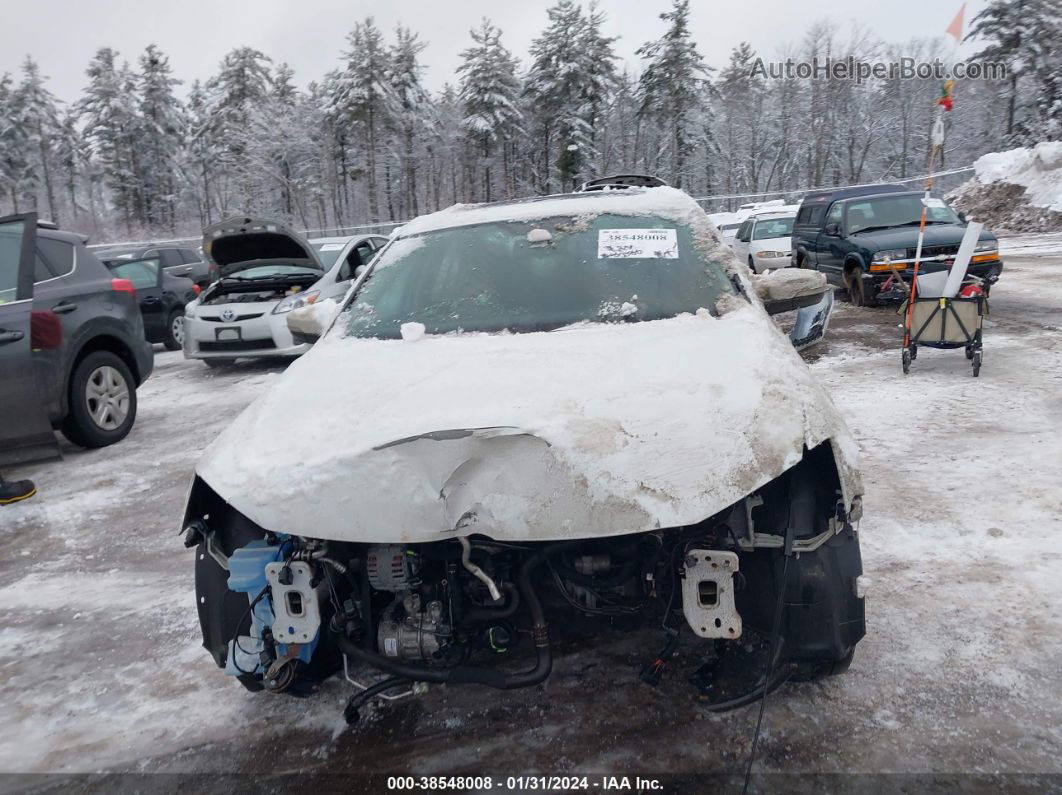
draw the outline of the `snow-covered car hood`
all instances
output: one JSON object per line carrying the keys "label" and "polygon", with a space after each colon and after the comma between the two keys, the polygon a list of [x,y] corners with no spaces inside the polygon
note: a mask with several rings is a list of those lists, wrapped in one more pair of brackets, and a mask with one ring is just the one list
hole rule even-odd
{"label": "snow-covered car hood", "polygon": [[344,338],[334,330],[298,361],[209,447],[196,471],[222,498],[264,529],[321,538],[362,542],[422,542],[475,532],[510,541],[610,536],[697,523],[753,492],[801,460],[803,450],[831,440],[846,504],[863,491],[854,468],[856,446],[829,398],[787,340],[758,307],[735,297],[721,318],[703,311],[666,320],[625,324],[584,324],[544,333],[427,336],[413,341]]}

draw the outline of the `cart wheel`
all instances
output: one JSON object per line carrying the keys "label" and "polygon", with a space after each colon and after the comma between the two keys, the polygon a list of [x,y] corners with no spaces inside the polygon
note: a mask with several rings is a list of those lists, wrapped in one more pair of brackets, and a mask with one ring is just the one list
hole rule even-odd
{"label": "cart wheel", "polygon": [[908,374],[910,370],[910,366],[912,359],[911,350],[905,347],[902,351],[902,368],[904,374]]}
{"label": "cart wheel", "polygon": [[968,360],[972,360],[974,355],[974,351],[973,346],[967,345],[965,349],[965,355]]}
{"label": "cart wheel", "polygon": [[973,352],[972,357],[973,376],[978,378],[982,360],[982,352],[979,350]]}
{"label": "cart wheel", "polygon": [[911,361],[917,360],[917,352],[918,350],[917,345],[910,345],[910,357]]}

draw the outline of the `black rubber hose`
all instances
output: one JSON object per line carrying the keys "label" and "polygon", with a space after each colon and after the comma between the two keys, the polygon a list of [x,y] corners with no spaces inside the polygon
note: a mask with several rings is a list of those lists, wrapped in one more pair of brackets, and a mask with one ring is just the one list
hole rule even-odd
{"label": "black rubber hose", "polygon": [[370,701],[374,697],[391,688],[411,683],[407,679],[400,677],[389,677],[351,696],[344,710],[344,717],[348,725],[354,725],[360,719],[360,708]]}
{"label": "black rubber hose", "polygon": [[531,670],[509,674],[496,669],[471,666],[458,666],[446,669],[433,669],[392,659],[356,645],[340,632],[336,634],[337,643],[343,652],[354,659],[397,677],[432,683],[466,684],[479,684],[499,689],[515,689],[539,684],[549,676],[552,668],[552,656],[548,635],[548,627],[542,607],[531,581],[532,574],[544,561],[546,556],[569,546],[572,542],[563,542],[532,554],[525,562],[518,577],[520,592],[531,614],[536,652],[536,664]]}
{"label": "black rubber hose", "polygon": [[500,588],[509,595],[508,603],[500,606],[477,606],[467,611],[462,618],[462,622],[472,622],[512,617],[520,606],[520,598],[518,589],[510,583],[504,583]]}

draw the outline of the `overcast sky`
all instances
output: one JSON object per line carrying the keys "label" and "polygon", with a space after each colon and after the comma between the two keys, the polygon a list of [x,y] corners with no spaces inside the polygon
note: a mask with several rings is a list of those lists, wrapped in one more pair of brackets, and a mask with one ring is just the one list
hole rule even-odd
{"label": "overcast sky", "polygon": [[[111,45],[132,63],[147,44],[156,43],[169,55],[176,77],[183,81],[182,94],[194,79],[208,79],[227,50],[243,45],[255,46],[277,62],[286,61],[295,70],[297,82],[303,87],[337,65],[346,46],[345,37],[356,21],[371,14],[388,34],[399,22],[413,28],[428,45],[423,54],[426,85],[435,90],[451,79],[469,40],[468,31],[485,15],[503,29],[503,42],[525,63],[529,42],[545,27],[548,2],[532,0],[391,0],[387,4],[365,0],[266,0],[242,3],[220,0],[37,0],[6,4],[0,32],[0,72],[17,72],[27,53],[38,61],[53,93],[68,102],[77,98],[87,81],[83,71],[97,48]],[[723,66],[732,47],[747,39],[760,54],[769,55],[785,44],[797,42],[810,22],[828,17],[845,29],[857,21],[886,41],[903,41],[914,35],[926,37],[942,34],[961,5],[961,0],[903,0],[842,2],[838,0],[727,0],[692,0],[692,28],[701,51],[711,66]],[[635,49],[664,30],[658,14],[671,6],[669,0],[599,0],[608,17],[608,33],[620,37],[616,51],[636,71]],[[966,7],[966,22],[984,5],[984,0],[973,0]]]}

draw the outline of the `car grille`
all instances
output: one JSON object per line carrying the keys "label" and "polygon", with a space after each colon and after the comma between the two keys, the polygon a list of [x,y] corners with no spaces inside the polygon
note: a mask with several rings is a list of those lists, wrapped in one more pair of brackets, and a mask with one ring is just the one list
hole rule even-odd
{"label": "car grille", "polygon": [[[949,245],[925,246],[922,251],[922,258],[926,259],[943,255],[953,257],[957,255],[959,247],[958,243]],[[912,248],[908,250],[908,257],[914,259],[916,249]]]}
{"label": "car grille", "polygon": [[259,340],[240,340],[205,342],[200,342],[199,347],[202,352],[235,352],[268,349],[272,349],[276,347],[275,342],[271,339],[263,339]]}
{"label": "car grille", "polygon": [[219,316],[210,316],[202,315],[198,316],[198,319],[211,322],[227,322],[227,323],[243,321],[262,317],[264,313],[255,313],[251,314],[237,315],[230,320],[225,320]]}

